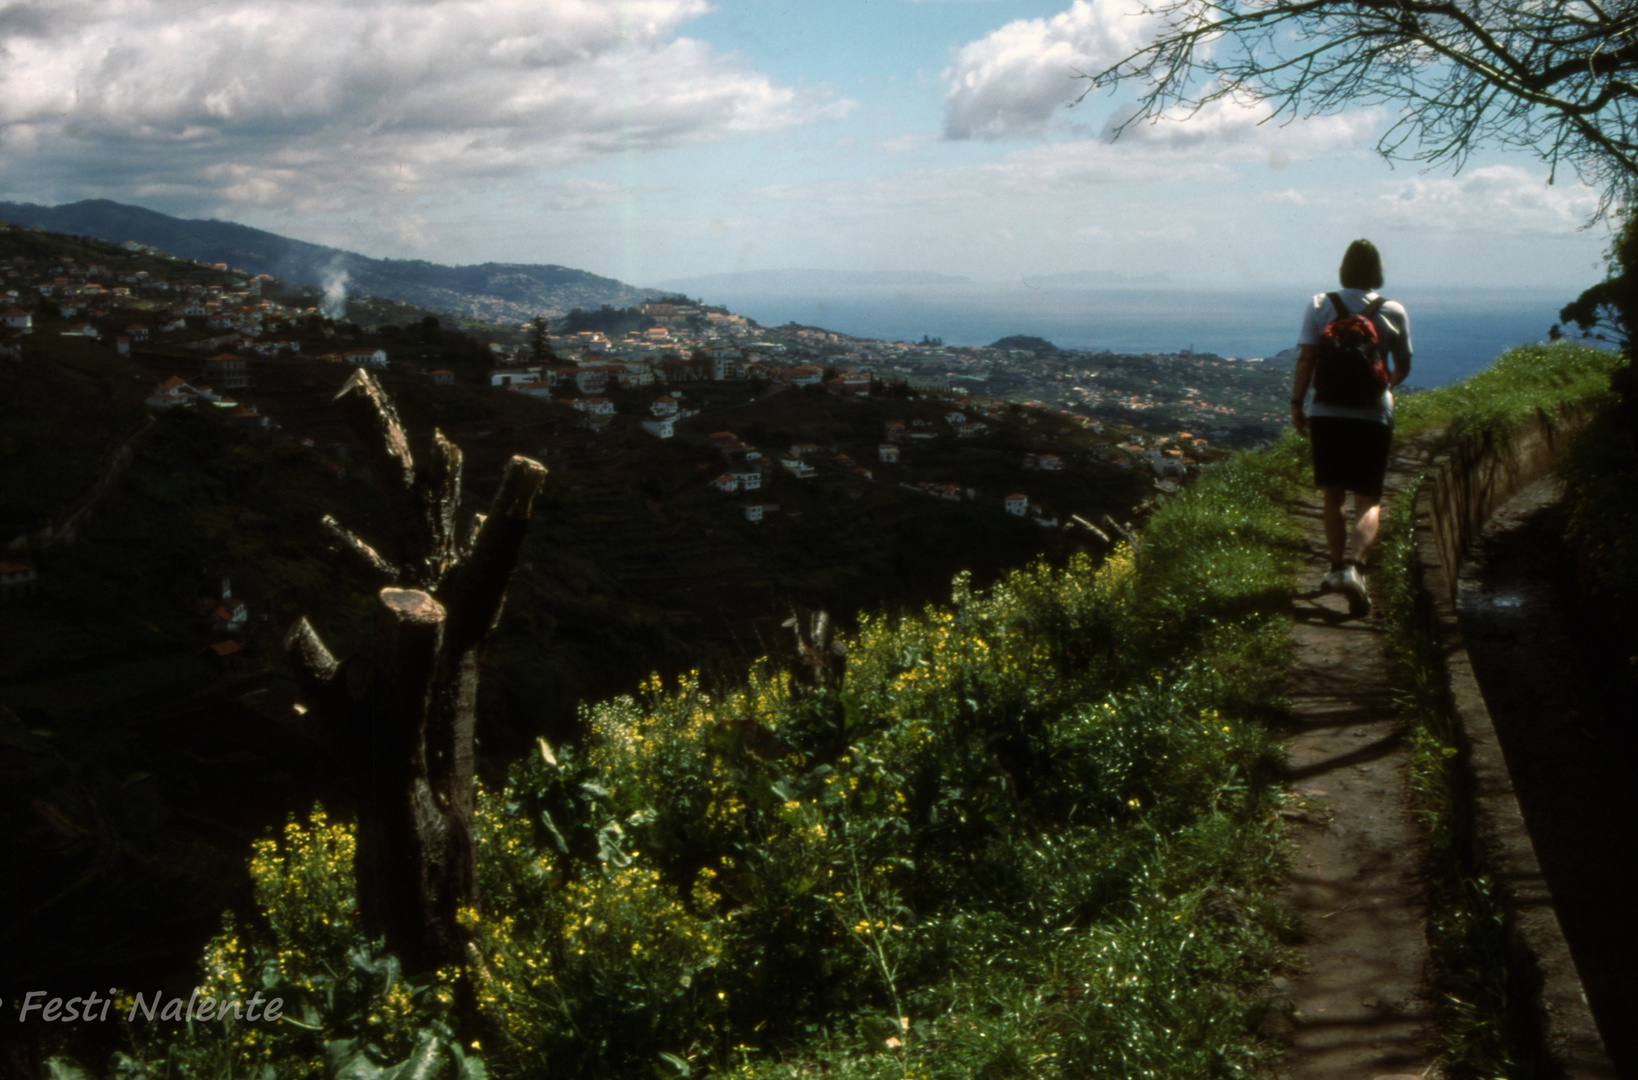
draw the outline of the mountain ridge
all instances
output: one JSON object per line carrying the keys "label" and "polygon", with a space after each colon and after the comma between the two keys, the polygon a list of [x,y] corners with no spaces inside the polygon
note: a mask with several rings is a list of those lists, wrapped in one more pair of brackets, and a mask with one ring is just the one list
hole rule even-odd
{"label": "mountain ridge", "polygon": [[621,307],[670,294],[662,290],[643,288],[557,264],[494,263],[449,266],[424,260],[379,259],[235,223],[213,219],[185,219],[106,199],[93,199],[50,207],[27,203],[0,202],[0,220],[118,243],[133,241],[154,247],[177,257],[230,266],[254,274],[269,274],[294,284],[324,289],[340,283],[344,289],[487,321],[522,322],[538,316],[559,317],[574,308]]}

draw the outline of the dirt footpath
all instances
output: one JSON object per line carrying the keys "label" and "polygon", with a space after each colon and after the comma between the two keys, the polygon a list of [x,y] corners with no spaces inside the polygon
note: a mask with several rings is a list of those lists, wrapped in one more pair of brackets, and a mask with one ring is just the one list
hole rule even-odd
{"label": "dirt footpath", "polygon": [[[1364,1080],[1424,1074],[1433,1058],[1426,1036],[1434,1015],[1426,984],[1428,960],[1424,890],[1419,874],[1419,836],[1411,814],[1407,753],[1401,738],[1402,724],[1392,706],[1383,624],[1379,614],[1351,619],[1344,597],[1319,591],[1328,566],[1317,492],[1296,510],[1306,529],[1309,544],[1294,602],[1294,658],[1284,686],[1296,720],[1288,745],[1288,785],[1293,795],[1287,812],[1296,846],[1283,902],[1300,917],[1308,938],[1301,950],[1302,970],[1275,981],[1294,1006],[1283,1072],[1291,1080]],[[1421,462],[1418,448],[1398,450],[1388,476],[1390,489],[1409,482],[1409,471]]]}

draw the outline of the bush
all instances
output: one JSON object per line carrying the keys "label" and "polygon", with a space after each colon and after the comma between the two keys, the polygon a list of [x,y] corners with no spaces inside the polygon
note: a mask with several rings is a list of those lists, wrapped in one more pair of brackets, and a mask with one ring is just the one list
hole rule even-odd
{"label": "bush", "polygon": [[841,674],[815,687],[764,663],[740,686],[709,690],[694,678],[588,709],[585,747],[549,748],[517,765],[502,790],[483,792],[476,824],[484,911],[469,913],[477,948],[467,969],[407,982],[357,924],[347,827],[316,815],[257,849],[257,921],[230,922],[209,956],[212,985],[259,983],[290,995],[292,1023],[248,1030],[132,1031],[133,1061],[150,1076],[311,1075],[375,1077],[386,1063],[440,1059],[464,1075],[687,1076],[698,1070],[769,1076],[824,1067],[859,1076],[1243,1076],[1257,1068],[1263,980],[1278,956],[1283,919],[1265,897],[1280,875],[1275,736],[1264,721],[1276,714],[1295,541],[1281,498],[1301,447],[1290,439],[1269,453],[1240,456],[1156,510],[1136,547],[1019,570],[985,591],[958,576],[949,603],[907,617],[863,619]]}

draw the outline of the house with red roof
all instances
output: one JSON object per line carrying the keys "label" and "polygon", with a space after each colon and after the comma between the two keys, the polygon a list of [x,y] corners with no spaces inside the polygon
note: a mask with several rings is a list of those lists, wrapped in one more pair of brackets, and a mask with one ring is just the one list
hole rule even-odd
{"label": "house with red roof", "polygon": [[212,625],[220,631],[233,631],[242,630],[248,620],[248,609],[243,599],[230,597],[222,599],[211,608],[209,615]]}
{"label": "house with red roof", "polygon": [[18,560],[0,561],[0,602],[27,596],[39,591],[38,569],[30,562]]}
{"label": "house with red roof", "polygon": [[242,356],[230,353],[221,353],[204,361],[204,373],[212,380],[213,384],[225,390],[241,389],[250,386],[248,363]]}

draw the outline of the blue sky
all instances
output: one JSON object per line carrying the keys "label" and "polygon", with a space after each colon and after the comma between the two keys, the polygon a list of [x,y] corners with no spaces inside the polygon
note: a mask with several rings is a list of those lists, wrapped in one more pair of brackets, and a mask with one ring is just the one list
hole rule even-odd
{"label": "blue sky", "polygon": [[1383,248],[1391,284],[1541,289],[1569,295],[1600,278],[1606,227],[1586,228],[1594,193],[1523,154],[1479,153],[1460,174],[1385,164],[1371,150],[1390,118],[1381,108],[1275,126],[1252,101],[1134,130],[1112,144],[1103,133],[1130,93],[1063,107],[1083,86],[1072,77],[1141,43],[1147,27],[1133,0],[846,0],[826,3],[746,0],[0,0],[0,199],[54,203],[104,196],[186,216],[225,218],[377,256],[560,263],[647,285],[702,275],[807,267],[846,271],[919,271],[1014,283],[1084,271],[1164,278],[1183,285],[1327,284],[1348,239],[1370,235]]}

